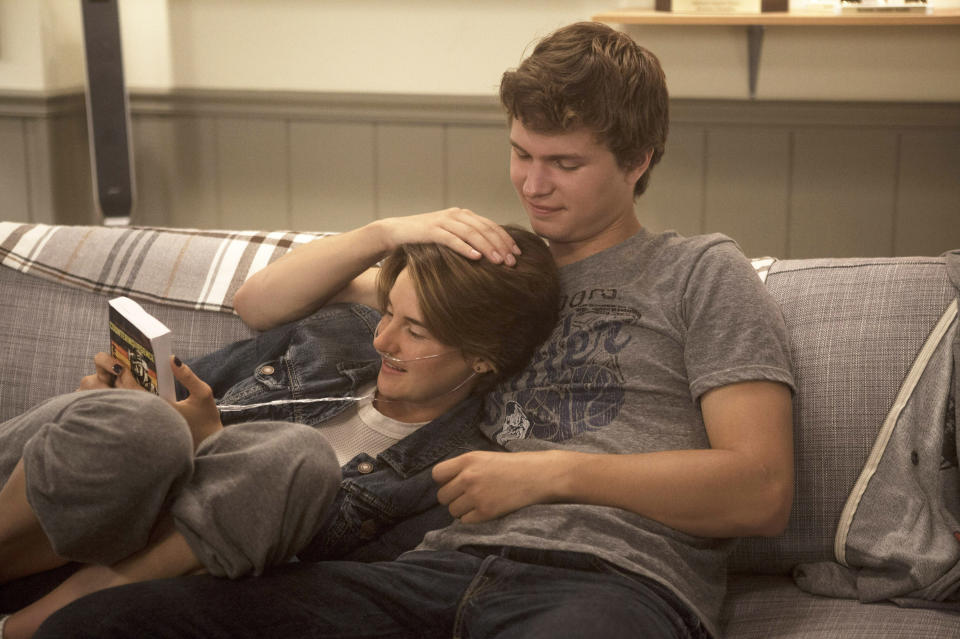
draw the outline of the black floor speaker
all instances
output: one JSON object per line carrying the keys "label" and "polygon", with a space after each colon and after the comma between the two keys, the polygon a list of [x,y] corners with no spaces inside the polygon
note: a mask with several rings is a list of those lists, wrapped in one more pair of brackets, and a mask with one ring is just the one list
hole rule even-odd
{"label": "black floor speaker", "polygon": [[135,194],[128,98],[124,77],[118,0],[81,0],[87,80],[86,102],[89,140],[91,152],[93,187],[96,204],[102,215],[105,224],[128,224],[135,199]]}

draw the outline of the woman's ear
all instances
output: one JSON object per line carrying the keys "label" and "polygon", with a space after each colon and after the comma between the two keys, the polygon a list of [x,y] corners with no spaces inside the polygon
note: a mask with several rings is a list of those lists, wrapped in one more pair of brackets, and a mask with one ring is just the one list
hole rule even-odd
{"label": "woman's ear", "polygon": [[494,371],[495,367],[487,360],[484,358],[478,357],[473,360],[472,367],[475,373],[479,374],[483,374]]}

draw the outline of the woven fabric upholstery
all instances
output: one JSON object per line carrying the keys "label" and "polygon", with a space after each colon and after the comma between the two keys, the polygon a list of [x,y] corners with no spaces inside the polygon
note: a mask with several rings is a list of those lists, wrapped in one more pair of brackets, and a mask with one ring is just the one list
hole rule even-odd
{"label": "woven fabric upholstery", "polygon": [[48,397],[75,390],[81,377],[93,371],[92,358],[97,352],[109,350],[106,300],[119,294],[133,297],[173,331],[173,351],[185,359],[212,351],[222,345],[253,334],[232,312],[232,295],[250,274],[286,253],[296,245],[327,235],[322,233],[219,231],[125,227],[65,226],[0,222],[0,299],[4,299],[0,317],[0,351],[8,362],[0,377],[0,420],[9,419]]}
{"label": "woven fabric upholstery", "polygon": [[960,635],[960,614],[937,610],[901,608],[891,603],[863,604],[855,600],[820,597],[808,594],[797,588],[788,576],[738,576],[730,578],[721,622],[726,639],[864,639],[944,639]]}
{"label": "woven fabric upholstery", "polygon": [[0,263],[7,267],[81,289],[113,295],[124,295],[186,308],[231,312],[233,295],[246,278],[295,246],[329,234],[318,233],[240,231],[213,231],[190,229],[135,227],[70,226],[0,222]]}
{"label": "woven fabric upholstery", "polygon": [[844,503],[860,472],[883,421],[917,352],[955,294],[939,258],[788,260],[773,263],[767,278],[767,287],[781,306],[789,332],[798,392],[794,400],[796,492],[788,530],[778,537],[741,539],[730,564],[733,571],[786,574],[796,563],[833,559],[834,534]]}
{"label": "woven fabric upholstery", "polygon": [[[10,418],[49,397],[75,390],[82,376],[93,373],[93,357],[98,351],[109,351],[107,308],[109,296],[92,293],[21,273],[9,268],[0,268],[0,297],[3,301],[0,313],[0,352],[4,357],[3,371],[0,375],[0,422]],[[205,353],[227,343],[250,336],[251,332],[236,315],[219,312],[195,311],[143,301],[141,305],[173,330],[173,351],[184,359]]]}

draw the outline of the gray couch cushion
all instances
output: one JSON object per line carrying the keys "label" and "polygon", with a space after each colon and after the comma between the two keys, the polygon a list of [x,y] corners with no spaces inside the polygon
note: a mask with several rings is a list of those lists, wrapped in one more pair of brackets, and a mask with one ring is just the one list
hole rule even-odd
{"label": "gray couch cushion", "polygon": [[731,578],[721,620],[726,639],[767,639],[771,637],[814,639],[938,639],[957,636],[960,631],[960,615],[937,610],[905,609],[890,603],[862,604],[855,600],[827,598],[804,593],[795,586],[788,576],[736,576]]}
{"label": "gray couch cushion", "polygon": [[150,300],[185,308],[231,312],[233,294],[250,274],[286,253],[292,247],[329,234],[323,233],[232,231],[136,227],[71,226],[0,222],[0,259],[3,265],[29,274],[85,290]]}
{"label": "gray couch cushion", "polygon": [[[109,350],[107,319],[107,296],[88,292],[0,267],[0,298],[4,301],[0,316],[0,348],[7,370],[3,375],[3,387],[0,391],[0,422],[11,418],[46,398],[75,390],[82,376],[93,373],[92,357],[98,352]],[[172,329],[175,353],[185,359],[205,353],[227,343],[250,336],[251,332],[237,316],[228,313],[190,310],[141,301],[144,307]]]}
{"label": "gray couch cushion", "polygon": [[327,234],[316,233],[233,231],[87,226],[65,226],[0,222],[0,300],[0,350],[12,370],[5,371],[0,396],[0,420],[8,419],[48,397],[75,390],[81,377],[93,372],[92,359],[97,352],[110,350],[107,335],[107,299],[119,295],[132,296],[173,331],[173,351],[184,359],[207,353],[225,344],[252,334],[232,312],[232,295],[249,274],[286,253],[293,246]]}
{"label": "gray couch cushion", "polygon": [[787,532],[775,538],[742,539],[732,558],[731,568],[736,571],[786,574],[795,563],[833,559],[834,532],[845,502],[868,455],[878,431],[917,352],[955,293],[946,275],[941,258],[877,259],[786,260],[775,263],[768,272],[767,287],[781,306],[790,335],[798,392],[795,398],[795,451],[797,480],[794,506]]}

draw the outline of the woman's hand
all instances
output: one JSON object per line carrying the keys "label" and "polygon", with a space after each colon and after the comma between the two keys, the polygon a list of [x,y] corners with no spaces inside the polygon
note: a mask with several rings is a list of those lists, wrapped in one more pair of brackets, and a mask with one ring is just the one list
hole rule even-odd
{"label": "woman's hand", "polygon": [[515,256],[520,254],[520,250],[507,232],[498,224],[467,209],[449,208],[444,210],[416,215],[389,218],[376,222],[384,229],[386,245],[394,247],[407,243],[439,243],[470,259],[477,259],[484,257],[494,263],[504,263],[511,266],[516,263]]}
{"label": "woman's hand", "polygon": [[192,434],[195,448],[205,439],[223,428],[218,409],[210,386],[194,374],[190,368],[176,357],[171,357],[170,364],[174,376],[186,389],[190,393],[187,398],[172,405],[188,423]]}
{"label": "woman's hand", "polygon": [[100,352],[94,356],[95,373],[82,378],[78,387],[77,391],[112,388],[118,388],[134,390],[144,390],[129,371],[121,365],[119,361],[106,352]]}
{"label": "woman's hand", "polygon": [[[170,364],[174,377],[190,392],[187,399],[172,403],[174,407],[188,423],[193,437],[195,448],[206,438],[223,428],[218,409],[211,388],[193,373],[188,366],[184,364],[176,357],[171,357]],[[101,352],[94,357],[96,373],[83,377],[77,391],[113,388],[146,391],[135,379],[128,369],[124,368],[117,360],[107,353]]]}
{"label": "woman's hand", "polygon": [[437,464],[432,471],[433,480],[439,484],[438,501],[447,507],[452,516],[466,523],[481,522],[497,518],[529,505],[553,502],[553,488],[558,480],[554,473],[562,468],[562,451],[523,452],[510,453],[503,452],[472,451]]}

